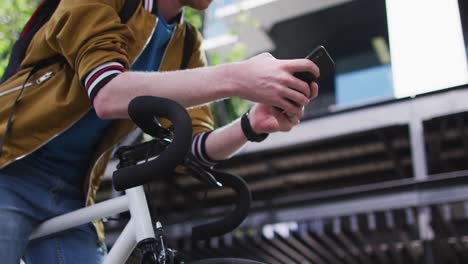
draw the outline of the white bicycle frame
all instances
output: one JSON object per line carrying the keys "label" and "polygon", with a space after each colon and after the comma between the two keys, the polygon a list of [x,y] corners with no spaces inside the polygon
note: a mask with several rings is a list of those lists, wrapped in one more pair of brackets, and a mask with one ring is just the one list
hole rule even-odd
{"label": "white bicycle frame", "polygon": [[104,260],[104,264],[109,264],[124,263],[128,258],[138,243],[144,239],[155,238],[155,235],[147,202],[144,191],[142,186],[138,186],[125,191],[125,195],[95,204],[91,206],[76,210],[66,214],[55,217],[44,222],[37,227],[32,233],[29,239],[32,240],[56,233],[84,224],[97,220],[112,216],[123,212],[130,211],[131,218]]}

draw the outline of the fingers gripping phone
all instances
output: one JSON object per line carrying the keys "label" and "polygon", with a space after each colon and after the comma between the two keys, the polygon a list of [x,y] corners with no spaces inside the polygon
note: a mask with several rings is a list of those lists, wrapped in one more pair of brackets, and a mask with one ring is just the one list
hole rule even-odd
{"label": "fingers gripping phone", "polygon": [[310,60],[316,64],[320,71],[320,75],[317,79],[312,73],[308,72],[297,72],[292,74],[297,78],[309,84],[314,81],[323,80],[330,76],[333,72],[335,67],[335,63],[327,51],[323,46],[319,46],[313,50],[306,58]]}

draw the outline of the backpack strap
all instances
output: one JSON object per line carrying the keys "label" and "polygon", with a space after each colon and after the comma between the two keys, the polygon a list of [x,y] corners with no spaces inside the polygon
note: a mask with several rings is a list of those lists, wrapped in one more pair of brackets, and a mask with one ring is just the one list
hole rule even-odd
{"label": "backpack strap", "polygon": [[[34,13],[23,29],[18,40],[13,45],[9,61],[4,73],[0,80],[0,84],[7,80],[10,77],[20,70],[20,66],[30,42],[36,33],[50,18],[59,4],[60,0],[42,0]],[[136,10],[141,0],[125,0],[124,5],[119,13],[119,15],[123,24],[127,23]],[[59,62],[64,61],[64,58],[60,58],[60,54],[47,60],[47,65],[53,64],[55,62]],[[43,64],[43,61],[36,63],[39,64]],[[26,65],[29,66],[36,66],[34,65]]]}
{"label": "backpack strap", "polygon": [[185,23],[186,27],[186,31],[185,34],[183,52],[182,59],[180,69],[187,69],[189,62],[190,59],[193,52],[194,45],[195,39],[194,30],[191,24],[186,21]]}
{"label": "backpack strap", "polygon": [[128,21],[132,16],[136,10],[141,0],[126,0],[124,4],[124,5],[119,13],[119,14],[121,21],[122,24],[126,24]]}

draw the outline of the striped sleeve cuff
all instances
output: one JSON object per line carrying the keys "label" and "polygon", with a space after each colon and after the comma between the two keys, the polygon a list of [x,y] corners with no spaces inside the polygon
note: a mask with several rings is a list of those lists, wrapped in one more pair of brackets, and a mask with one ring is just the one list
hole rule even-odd
{"label": "striped sleeve cuff", "polygon": [[207,155],[206,150],[206,140],[208,136],[212,131],[206,131],[208,132],[204,132],[196,134],[193,138],[191,151],[194,156],[203,164],[209,167],[215,166],[217,164],[222,161],[212,159]]}
{"label": "striped sleeve cuff", "polygon": [[122,64],[117,62],[109,62],[101,65],[96,68],[87,75],[84,82],[84,86],[91,101],[93,101],[99,90],[107,84],[111,80],[119,74],[126,70]]}

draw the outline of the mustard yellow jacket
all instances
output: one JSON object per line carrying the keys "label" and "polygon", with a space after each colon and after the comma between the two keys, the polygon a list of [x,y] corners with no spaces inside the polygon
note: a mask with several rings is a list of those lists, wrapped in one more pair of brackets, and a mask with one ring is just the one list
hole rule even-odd
{"label": "mustard yellow jacket", "polygon": [[[158,18],[155,14],[155,5],[145,6],[145,0],[141,3],[127,24],[121,24],[118,13],[126,0],[62,0],[49,22],[44,25],[33,38],[22,63],[23,69],[4,82],[0,87],[0,134],[5,132],[9,112],[31,68],[26,66],[60,54],[66,59],[66,63],[55,63],[40,70],[32,76],[27,84],[14,113],[12,126],[0,157],[0,168],[33,152],[73,125],[93,106],[83,86],[84,77],[104,62],[118,61],[127,69],[137,58],[151,37]],[[86,205],[94,204],[95,196],[113,147],[135,128],[131,120],[114,120],[107,129],[96,149],[83,187],[87,195]],[[185,21],[181,18],[175,28],[160,66],[160,71],[176,70],[180,67],[185,33]],[[213,129],[213,119],[208,106],[189,109],[189,113],[192,119],[194,134]],[[201,34],[197,31],[193,51],[187,68],[201,67],[207,64],[201,48]],[[102,222],[95,222],[101,240],[103,239]]]}

